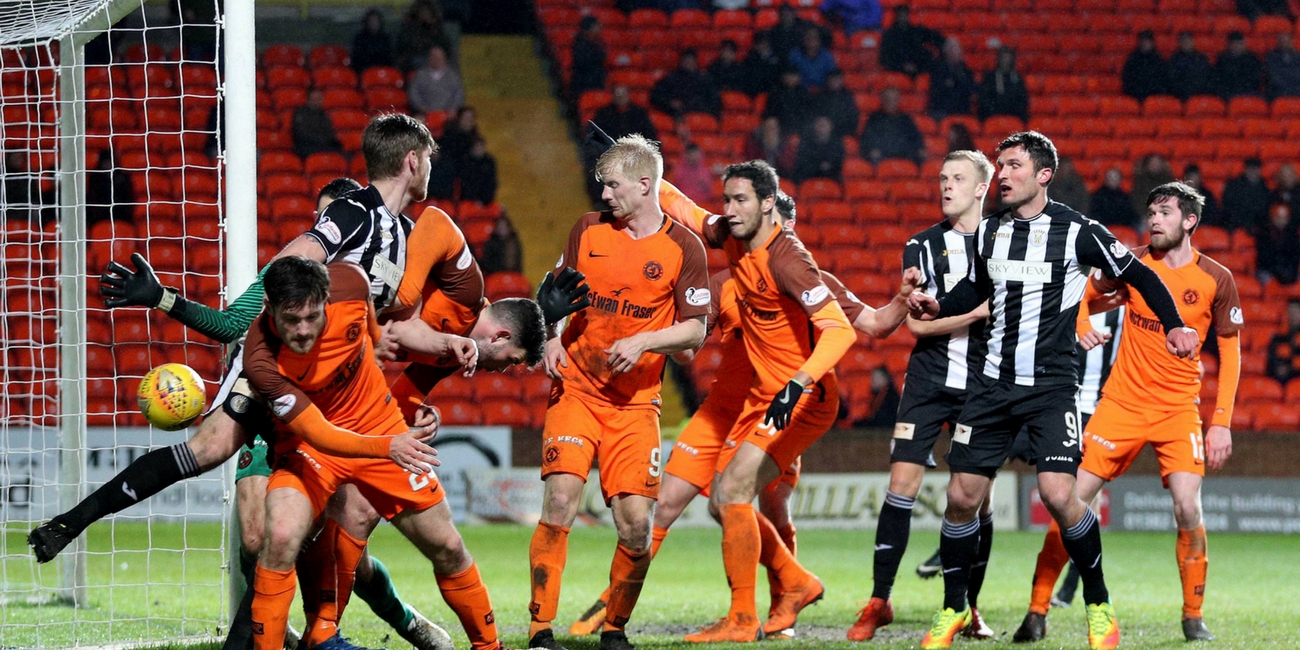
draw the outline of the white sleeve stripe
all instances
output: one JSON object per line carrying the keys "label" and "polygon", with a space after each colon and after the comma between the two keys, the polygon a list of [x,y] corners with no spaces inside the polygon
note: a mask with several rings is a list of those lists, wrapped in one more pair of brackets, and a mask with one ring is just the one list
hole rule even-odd
{"label": "white sleeve stripe", "polygon": [[1119,267],[1116,261],[1110,254],[1106,248],[1100,241],[1095,234],[1089,234],[1093,238],[1106,261],[1111,266],[1114,276],[1118,276],[1123,271]]}

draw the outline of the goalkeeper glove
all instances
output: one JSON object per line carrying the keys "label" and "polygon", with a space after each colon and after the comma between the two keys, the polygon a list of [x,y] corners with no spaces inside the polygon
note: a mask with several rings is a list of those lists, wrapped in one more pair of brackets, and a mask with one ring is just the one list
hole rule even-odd
{"label": "goalkeeper glove", "polygon": [[587,294],[590,288],[584,281],[585,275],[571,267],[566,267],[556,276],[548,270],[538,290],[536,300],[541,307],[547,325],[553,325],[568,316],[587,307],[591,304]]}
{"label": "goalkeeper glove", "polygon": [[769,406],[764,419],[764,423],[772,423],[777,430],[781,431],[789,425],[792,413],[804,392],[805,387],[797,381],[790,380],[782,391],[778,393]]}
{"label": "goalkeeper glove", "polygon": [[614,139],[605,132],[593,121],[588,120],[588,132],[583,145],[590,145],[595,153],[602,154],[614,144]]}
{"label": "goalkeeper glove", "polygon": [[100,276],[99,294],[104,297],[106,307],[113,308],[129,306],[140,306],[159,309],[169,313],[179,297],[177,290],[163,287],[148,262],[138,253],[133,253],[130,260],[137,269],[134,273],[115,261],[110,261],[106,272]]}

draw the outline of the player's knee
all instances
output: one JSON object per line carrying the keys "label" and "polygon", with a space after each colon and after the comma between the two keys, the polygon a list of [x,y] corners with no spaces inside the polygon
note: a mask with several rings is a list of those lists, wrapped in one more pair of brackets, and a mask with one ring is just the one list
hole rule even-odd
{"label": "player's knee", "polygon": [[241,547],[245,554],[256,557],[264,545],[264,538],[262,525],[258,525],[255,529],[251,526],[247,527],[241,527]]}
{"label": "player's knee", "polygon": [[721,522],[720,505],[714,498],[710,497],[707,504],[707,510],[711,518],[716,522]]}
{"label": "player's knee", "polygon": [[924,474],[924,467],[907,463],[893,463],[891,467],[889,491],[898,495],[909,498],[915,498],[919,492]]}
{"label": "player's knee", "polygon": [[962,521],[967,520],[976,513],[982,502],[982,496],[963,484],[954,481],[950,483],[947,493],[947,514],[951,520],[955,514]]}
{"label": "player's knee", "polygon": [[619,543],[634,553],[640,554],[649,550],[651,543],[651,527],[649,522],[629,522],[618,527],[618,533]]}
{"label": "player's knee", "polygon": [[450,575],[461,572],[471,563],[472,559],[465,546],[462,538],[458,534],[452,539],[439,540],[432,553],[430,559],[434,567],[435,573],[442,575]]}
{"label": "player's knee", "polygon": [[1039,488],[1041,500],[1050,513],[1058,520],[1065,515],[1070,508],[1071,502],[1078,499],[1069,485],[1053,485],[1040,482]]}
{"label": "player's knee", "polygon": [[279,524],[272,523],[265,536],[261,556],[261,563],[268,568],[275,570],[286,570],[293,566],[299,552],[302,541],[298,527],[288,523]]}
{"label": "player's knee", "polygon": [[1180,529],[1191,529],[1200,526],[1202,517],[1201,505],[1198,498],[1184,496],[1180,498],[1175,496],[1174,505],[1174,514],[1177,524]]}

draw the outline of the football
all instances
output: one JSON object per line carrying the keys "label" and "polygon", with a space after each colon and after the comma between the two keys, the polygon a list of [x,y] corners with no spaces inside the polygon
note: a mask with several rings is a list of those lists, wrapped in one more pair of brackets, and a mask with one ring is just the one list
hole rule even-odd
{"label": "football", "polygon": [[196,371],[186,365],[178,363],[168,363],[156,367],[143,378],[139,386],[137,397],[140,410],[149,423],[162,430],[174,431],[186,428],[204,412],[206,401],[204,381]]}

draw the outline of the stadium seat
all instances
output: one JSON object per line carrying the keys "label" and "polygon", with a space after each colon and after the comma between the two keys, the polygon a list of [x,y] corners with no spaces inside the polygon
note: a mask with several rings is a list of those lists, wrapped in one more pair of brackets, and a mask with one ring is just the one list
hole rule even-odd
{"label": "stadium seat", "polygon": [[514,399],[492,399],[481,402],[481,412],[483,424],[487,425],[506,426],[516,428],[528,428],[534,426],[532,411],[524,404]]}
{"label": "stadium seat", "polygon": [[628,14],[628,28],[635,30],[654,30],[665,29],[669,27],[669,20],[666,14],[662,11],[655,9],[636,9]]}
{"label": "stadium seat", "polygon": [[322,174],[327,173],[339,176],[347,175],[348,160],[339,153],[329,152],[320,152],[308,156],[303,164],[303,171],[308,174]]}
{"label": "stadium seat", "polygon": [[312,77],[304,68],[293,66],[281,66],[267,67],[267,85],[273,89],[288,86],[297,86],[305,88],[312,85]]}
{"label": "stadium seat", "polygon": [[485,291],[491,300],[497,300],[508,297],[532,298],[532,288],[527,279],[522,273],[512,272],[499,272],[485,276]]}
{"label": "stadium seat", "polygon": [[[805,213],[810,216],[812,221],[819,226],[825,224],[849,224],[854,222],[854,212],[851,204],[837,200],[805,204],[798,206],[799,219],[805,218]],[[801,186],[801,192],[807,189]],[[838,185],[835,190],[838,192]]]}
{"label": "stadium seat", "polygon": [[303,174],[303,161],[294,153],[274,151],[263,153],[259,161],[259,172],[270,174],[278,173],[283,174]]}
{"label": "stadium seat", "polygon": [[523,387],[522,382],[516,377],[499,373],[486,373],[472,377],[471,382],[474,387],[474,394],[476,399],[481,402],[492,399],[508,399],[516,402],[522,400]]}
{"label": "stadium seat", "polygon": [[1286,137],[1286,124],[1278,120],[1261,117],[1262,118],[1249,118],[1241,121],[1243,137],[1259,140],[1274,139],[1281,139]]}
{"label": "stadium seat", "polygon": [[693,134],[715,133],[719,131],[719,120],[715,116],[705,113],[688,113],[685,117],[686,124]]}
{"label": "stadium seat", "polygon": [[1233,98],[1228,103],[1227,108],[1229,116],[1235,118],[1258,117],[1264,117],[1269,115],[1269,105],[1264,99],[1259,97],[1242,96]]}
{"label": "stadium seat", "polygon": [[669,20],[669,26],[673,29],[707,29],[711,27],[712,23],[708,13],[697,9],[679,9],[672,13]]}
{"label": "stadium seat", "polygon": [[350,65],[350,55],[347,49],[339,45],[323,44],[313,48],[309,56],[310,66],[314,69],[329,67],[345,67]]}
{"label": "stadium seat", "polygon": [[877,176],[880,180],[913,179],[918,176],[919,170],[916,164],[912,161],[896,159],[888,159],[880,162],[876,168]]}
{"label": "stadium seat", "polygon": [[441,413],[443,423],[448,425],[465,426],[479,425],[483,423],[483,412],[480,406],[468,400],[439,400],[435,402]]}
{"label": "stadium seat", "polygon": [[1239,120],[1231,119],[1208,118],[1199,120],[1199,128],[1200,136],[1206,140],[1214,140],[1232,138],[1236,138],[1240,136],[1242,132],[1242,125]]}
{"label": "stadium seat", "polygon": [[[722,132],[726,134],[731,134],[736,137],[746,137],[760,126],[760,117],[750,113],[725,113],[720,126]],[[845,161],[847,166],[848,160]]]}
{"label": "stadium seat", "polygon": [[369,118],[363,111],[353,108],[340,108],[338,109],[332,109],[328,111],[329,116],[336,130],[340,132],[350,130],[359,130],[364,129],[369,122]]}
{"label": "stadium seat", "polygon": [[749,31],[753,29],[753,20],[751,15],[748,11],[734,10],[724,10],[715,12],[713,16],[713,27],[716,29],[742,29]]}
{"label": "stadium seat", "polygon": [[263,65],[268,69],[281,66],[300,67],[304,64],[305,60],[301,49],[292,45],[279,44],[268,47],[263,53],[262,58]]}
{"label": "stadium seat", "polygon": [[362,74],[360,80],[362,89],[369,90],[384,87],[403,88],[405,81],[404,76],[398,68],[383,66],[367,68]]}
{"label": "stadium seat", "polygon": [[843,195],[839,182],[830,179],[818,178],[805,181],[799,185],[798,196],[800,201],[831,200],[838,201]]}
{"label": "stadium seat", "polygon": [[1142,105],[1142,115],[1145,117],[1176,117],[1183,115],[1183,107],[1182,102],[1175,97],[1164,95],[1157,95],[1144,98]]}
{"label": "stadium seat", "polygon": [[1295,408],[1293,404],[1283,404],[1279,403],[1263,404],[1250,404],[1253,415],[1253,429],[1260,431],[1283,432],[1293,432],[1300,428],[1300,411]]}
{"label": "stadium seat", "polygon": [[311,74],[313,84],[319,88],[344,88],[357,89],[357,74],[349,68],[337,66],[314,68]]}
{"label": "stadium seat", "polygon": [[1112,129],[1112,120],[1105,118],[1083,118],[1070,120],[1071,124],[1070,133],[1071,137],[1096,138],[1107,138],[1111,135]]}
{"label": "stadium seat", "polygon": [[821,237],[821,245],[827,248],[859,249],[865,244],[862,229],[849,225],[840,224],[817,229]]}
{"label": "stadium seat", "polygon": [[836,273],[846,275],[854,273],[861,273],[874,272],[880,270],[880,253],[876,251],[871,251],[860,247],[843,250],[837,250],[834,255],[827,261],[832,263]]}
{"label": "stadium seat", "polygon": [[899,210],[893,203],[885,201],[864,201],[856,203],[855,214],[856,219],[859,224],[877,223],[898,224],[900,215]]}
{"label": "stadium seat", "polygon": [[286,244],[293,238],[304,231],[303,222],[310,221],[314,214],[316,202],[304,195],[286,195],[277,197],[272,200],[271,215],[276,221],[292,224],[294,228],[292,234],[281,231],[278,242]]}
{"label": "stadium seat", "polygon": [[310,193],[301,174],[271,172],[265,179],[265,196],[272,198],[283,196],[302,196]]}
{"label": "stadium seat", "polygon": [[1223,100],[1217,97],[1201,95],[1192,97],[1186,102],[1185,115],[1188,117],[1221,117],[1225,115],[1226,111],[1226,105]]}
{"label": "stadium seat", "polygon": [[1195,238],[1197,247],[1201,250],[1208,253],[1213,253],[1219,251],[1231,249],[1231,238],[1229,232],[1221,228],[1209,225],[1196,229]]}

